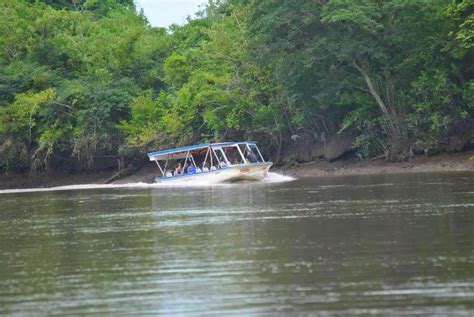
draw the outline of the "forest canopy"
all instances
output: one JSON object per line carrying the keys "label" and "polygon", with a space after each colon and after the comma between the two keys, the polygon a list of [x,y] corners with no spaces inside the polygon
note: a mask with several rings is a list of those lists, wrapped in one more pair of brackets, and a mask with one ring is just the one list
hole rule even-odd
{"label": "forest canopy", "polygon": [[343,134],[350,135],[350,149],[363,159],[384,155],[390,161],[406,160],[413,154],[461,150],[472,141],[474,121],[474,0],[432,0],[326,0],[320,1],[258,0],[211,0],[198,17],[183,25],[174,25],[167,29],[152,27],[131,0],[43,0],[1,0],[0,6],[0,169],[4,171],[38,171],[62,167],[94,168],[96,158],[113,157],[127,163],[143,161],[145,151],[194,143],[246,139],[257,140],[275,160],[285,156],[285,149],[300,144],[316,147]]}

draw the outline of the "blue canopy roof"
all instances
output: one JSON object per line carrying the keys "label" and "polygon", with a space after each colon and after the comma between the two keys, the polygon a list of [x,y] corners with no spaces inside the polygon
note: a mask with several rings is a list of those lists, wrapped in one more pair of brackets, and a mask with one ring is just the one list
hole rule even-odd
{"label": "blue canopy roof", "polygon": [[253,141],[245,141],[243,142],[233,142],[211,143],[209,144],[207,143],[195,145],[176,148],[147,153],[148,156],[151,161],[155,160],[178,159],[185,158],[188,151],[198,150],[210,147],[215,148],[233,146],[240,144],[257,144]]}

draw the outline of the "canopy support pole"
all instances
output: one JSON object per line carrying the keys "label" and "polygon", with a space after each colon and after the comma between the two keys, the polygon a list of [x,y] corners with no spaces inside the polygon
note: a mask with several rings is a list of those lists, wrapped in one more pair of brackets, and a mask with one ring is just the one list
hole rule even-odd
{"label": "canopy support pole", "polygon": [[159,160],[155,160],[155,161],[161,172],[164,177],[165,175],[165,174],[161,166],[158,161]]}
{"label": "canopy support pole", "polygon": [[204,165],[200,168],[204,168],[204,166],[207,160],[210,149],[208,148],[207,152],[206,150],[206,155],[204,160],[203,163]]}
{"label": "canopy support pole", "polygon": [[214,166],[213,165],[213,163],[212,150],[213,149],[209,148],[210,158],[210,162],[211,166],[210,167]]}
{"label": "canopy support pole", "polygon": [[225,152],[222,147],[221,149],[220,147],[220,152],[221,152],[225,161],[227,165],[230,165],[230,162],[228,160],[226,154],[225,156]]}
{"label": "canopy support pole", "polygon": [[191,151],[187,151],[184,164],[183,167],[183,169],[186,165],[190,152]]}
{"label": "canopy support pole", "polygon": [[213,154],[214,152],[214,154],[216,158],[218,163],[218,167],[221,168],[221,163],[214,149],[212,148],[211,147]]}
{"label": "canopy support pole", "polygon": [[194,166],[197,167],[193,156],[191,155],[193,154],[190,154],[191,160],[192,161]]}
{"label": "canopy support pole", "polygon": [[244,156],[238,144],[236,145],[238,146],[236,146],[240,155],[241,155],[242,162],[245,163],[246,161]]}
{"label": "canopy support pole", "polygon": [[259,155],[262,160],[262,162],[266,162],[265,161],[258,147],[256,146],[258,145],[254,145],[257,150],[257,151]]}
{"label": "canopy support pole", "polygon": [[248,151],[251,151],[251,149],[248,143],[245,143],[246,146]]}

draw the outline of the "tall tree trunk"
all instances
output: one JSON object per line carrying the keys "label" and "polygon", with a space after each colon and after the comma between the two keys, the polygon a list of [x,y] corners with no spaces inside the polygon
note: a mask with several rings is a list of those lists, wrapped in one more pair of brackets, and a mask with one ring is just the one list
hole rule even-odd
{"label": "tall tree trunk", "polygon": [[374,86],[367,72],[353,59],[353,64],[355,68],[359,71],[364,78],[369,89],[370,94],[372,95],[383,114],[389,121],[392,132],[397,136],[399,136],[399,130],[396,125],[394,121],[394,116],[395,115],[390,112],[377,91]]}
{"label": "tall tree trunk", "polygon": [[397,115],[393,107],[387,107],[380,95],[376,89],[367,71],[354,59],[352,61],[353,65],[357,70],[364,78],[368,88],[371,95],[375,100],[384,117],[389,121],[389,127],[391,132],[388,141],[390,145],[390,148],[386,154],[389,161],[397,161],[405,159],[407,156],[409,146],[406,141],[403,137],[403,134],[398,125],[398,120]]}

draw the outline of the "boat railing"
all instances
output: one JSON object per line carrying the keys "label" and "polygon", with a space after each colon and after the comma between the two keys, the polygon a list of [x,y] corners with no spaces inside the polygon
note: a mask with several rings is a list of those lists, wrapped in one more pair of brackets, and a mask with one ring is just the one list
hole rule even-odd
{"label": "boat railing", "polygon": [[235,167],[253,166],[257,165],[266,164],[270,164],[273,162],[268,161],[266,162],[260,162],[252,163],[248,162],[235,164],[231,164],[223,166],[217,167],[214,169],[203,170],[200,168],[196,168],[196,172],[192,173],[184,172],[176,174],[171,170],[166,171],[165,175],[156,177],[157,178],[162,179],[173,178],[177,178],[185,176],[190,176],[200,174],[205,174],[223,170]]}

